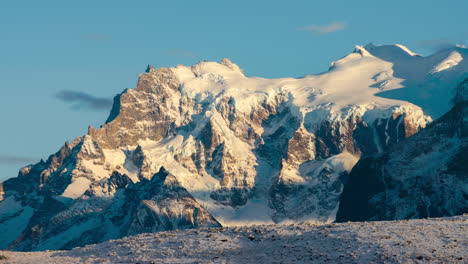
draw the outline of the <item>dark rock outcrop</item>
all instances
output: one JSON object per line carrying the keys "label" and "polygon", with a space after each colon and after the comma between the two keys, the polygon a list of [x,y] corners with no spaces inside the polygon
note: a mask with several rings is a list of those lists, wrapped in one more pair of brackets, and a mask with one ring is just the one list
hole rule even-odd
{"label": "dark rock outcrop", "polygon": [[458,88],[458,93],[456,103],[452,110],[415,135],[391,147],[386,153],[361,159],[352,170],[340,200],[340,204],[337,216],[337,221],[359,221],[405,219],[459,215],[468,212],[468,192],[466,186],[468,186],[468,161],[467,157],[468,145],[468,102],[463,96],[468,78]]}

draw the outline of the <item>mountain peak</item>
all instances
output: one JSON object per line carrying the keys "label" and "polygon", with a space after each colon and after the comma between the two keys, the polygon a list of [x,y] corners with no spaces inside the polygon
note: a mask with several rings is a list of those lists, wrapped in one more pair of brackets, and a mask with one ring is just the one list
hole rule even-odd
{"label": "mountain peak", "polygon": [[375,45],[371,42],[370,42],[362,47],[366,48],[364,49],[369,49],[369,50],[374,48],[377,46]]}
{"label": "mountain peak", "polygon": [[[398,101],[376,95],[385,91],[405,91],[403,80],[426,86],[433,78],[426,71],[444,59],[444,53],[434,58],[394,59],[398,56],[414,57],[402,47],[393,45],[381,46],[370,45],[356,47],[355,52],[334,63],[335,69],[322,74],[296,78],[269,79],[245,76],[240,68],[227,58],[217,62],[204,61],[192,66],[160,67],[147,66],[147,73],[140,74],[136,88],[126,90],[115,98],[114,106],[106,124],[99,128],[90,127],[87,135],[78,138],[48,160],[25,169],[19,176],[3,183],[0,207],[12,202],[16,204],[8,215],[15,216],[11,221],[0,214],[0,230],[14,230],[0,240],[0,248],[25,250],[40,249],[57,249],[94,243],[131,234],[164,230],[225,225],[277,223],[293,221],[330,222],[334,220],[341,192],[351,169],[361,156],[381,154],[420,130],[430,120],[419,107],[407,102],[410,97],[406,94]],[[434,77],[450,72],[450,79],[459,78],[466,68],[461,61],[456,71],[442,71]],[[423,72],[421,81],[411,76],[416,70]],[[111,230],[107,236],[102,236],[101,230]],[[384,61],[385,54],[394,60]],[[435,100],[442,101],[438,94]]]}
{"label": "mountain peak", "polygon": [[355,50],[352,52],[355,53],[359,54],[363,56],[371,56],[371,54],[367,51],[365,47],[359,45],[355,45]]}
{"label": "mountain peak", "polygon": [[233,63],[230,59],[226,58],[224,58],[219,62],[223,65],[233,70],[238,72],[243,73],[243,70],[241,69],[240,68],[237,64]]}
{"label": "mountain peak", "polygon": [[149,63],[145,71],[147,73],[153,72],[157,69],[152,65],[149,65]]}
{"label": "mountain peak", "polygon": [[420,56],[401,44],[379,45],[375,45],[372,43],[367,44],[363,47],[371,54],[379,58],[381,58],[385,60],[400,59],[409,58],[417,56]]}
{"label": "mountain peak", "polygon": [[[230,59],[224,58],[220,62],[210,61],[202,61],[190,67],[191,71],[197,76],[201,76],[205,74],[213,74],[225,77],[235,77],[233,78],[241,77],[245,77],[242,71],[238,65],[234,64]],[[180,69],[189,68],[185,66],[181,66],[182,67],[176,67]]]}

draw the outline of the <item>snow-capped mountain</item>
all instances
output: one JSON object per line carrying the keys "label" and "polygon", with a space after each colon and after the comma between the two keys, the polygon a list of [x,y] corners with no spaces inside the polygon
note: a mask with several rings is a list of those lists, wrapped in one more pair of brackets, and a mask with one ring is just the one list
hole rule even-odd
{"label": "snow-capped mountain", "polygon": [[[465,61],[468,51],[461,46],[426,57],[419,56],[400,45],[376,46],[357,46],[354,52],[333,63],[327,72],[298,78],[267,79],[246,76],[238,66],[225,58],[220,62],[201,62],[196,65],[157,69],[151,66],[140,76],[135,89],[128,89],[116,96],[108,121],[98,129],[90,127],[88,134],[66,144],[47,160],[22,168],[17,178],[9,179],[0,185],[0,247],[18,250],[60,249],[93,243],[137,233],[208,226],[304,221],[324,223],[334,221],[343,187],[349,172],[361,157],[382,153],[426,126],[433,119],[423,112],[433,113],[436,118],[456,94],[451,85],[468,73],[468,67]],[[428,84],[434,84],[430,91],[436,98],[412,96]],[[433,91],[442,91],[448,95],[444,97]],[[390,99],[383,96],[410,101]],[[412,103],[420,103],[422,108]]]}
{"label": "snow-capped mountain", "polygon": [[468,57],[468,50],[465,46],[458,45],[451,48],[442,50],[432,55],[425,57],[420,56],[411,52],[407,48],[400,45],[387,45],[377,46],[369,44],[364,47],[371,55],[392,63],[393,76],[401,80],[401,85],[403,89],[396,89],[392,86],[388,86],[386,80],[377,86],[383,91],[378,96],[408,101],[423,108],[425,113],[434,119],[438,118],[450,110],[453,106],[452,102],[455,91],[454,89],[467,73],[468,63],[464,58]]}
{"label": "snow-capped mountain", "polygon": [[454,107],[450,111],[418,133],[402,142],[391,147],[386,153],[363,158],[353,168],[340,200],[340,206],[337,216],[337,221],[355,221],[400,219],[434,217],[462,214],[468,212],[468,78],[458,86]]}

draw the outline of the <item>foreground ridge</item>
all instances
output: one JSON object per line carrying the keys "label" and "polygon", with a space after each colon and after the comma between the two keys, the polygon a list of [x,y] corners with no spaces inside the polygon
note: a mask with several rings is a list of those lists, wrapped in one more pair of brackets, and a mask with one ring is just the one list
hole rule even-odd
{"label": "foreground ridge", "polygon": [[0,251],[0,256],[4,256],[6,262],[19,264],[34,263],[192,263],[287,263],[295,262],[304,263],[413,263],[465,263],[468,258],[468,241],[466,236],[468,225],[468,215],[454,217],[414,220],[379,222],[361,222],[334,224],[319,226],[308,224],[282,225],[259,225],[247,227],[215,228],[143,234],[67,251],[54,251],[29,253]]}

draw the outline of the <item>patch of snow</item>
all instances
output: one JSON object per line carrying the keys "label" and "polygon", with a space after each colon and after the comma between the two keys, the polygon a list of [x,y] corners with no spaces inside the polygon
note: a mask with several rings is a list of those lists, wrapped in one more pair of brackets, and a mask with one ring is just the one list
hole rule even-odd
{"label": "patch of snow", "polygon": [[118,149],[112,150],[114,149],[102,149],[105,156],[105,168],[107,167],[109,171],[105,172],[101,171],[101,173],[105,173],[110,176],[113,171],[117,171],[122,174],[126,175],[135,183],[139,181],[138,174],[139,174],[139,170],[127,156],[126,151],[130,155],[136,148],[136,146],[128,146],[126,150]]}
{"label": "patch of snow", "polygon": [[77,177],[79,178],[74,178],[72,179],[72,183],[70,183],[64,191],[61,196],[64,197],[68,198],[75,199],[79,197],[87,190],[88,190],[92,181],[84,177]]}
{"label": "patch of snow", "polygon": [[458,52],[454,51],[450,53],[448,57],[438,64],[439,65],[434,66],[433,71],[432,69],[431,73],[437,73],[454,67],[458,65],[463,59],[462,55]]}

